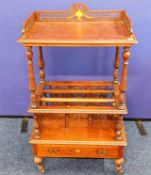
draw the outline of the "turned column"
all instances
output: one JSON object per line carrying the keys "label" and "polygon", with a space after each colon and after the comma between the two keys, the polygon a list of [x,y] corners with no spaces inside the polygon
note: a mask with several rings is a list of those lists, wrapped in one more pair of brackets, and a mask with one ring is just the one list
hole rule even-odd
{"label": "turned column", "polygon": [[35,138],[38,139],[40,138],[40,131],[38,119],[38,114],[34,114],[33,119],[35,120],[33,120],[34,134]]}
{"label": "turned column", "polygon": [[116,122],[116,135],[115,139],[118,140],[122,140],[122,130],[123,128],[122,123],[123,119],[122,115],[118,115],[116,119],[117,119]]}
{"label": "turned column", "polygon": [[116,83],[114,84],[118,83],[119,74],[120,60],[120,47],[116,47],[115,59],[114,64],[114,68],[113,79],[114,77],[113,83]]}
{"label": "turned column", "polygon": [[28,63],[28,67],[29,81],[29,87],[31,94],[31,106],[32,108],[36,108],[37,107],[36,100],[36,85],[34,73],[33,62],[33,56],[32,47],[27,47],[26,52],[27,59]]}
{"label": "turned column", "polygon": [[125,92],[127,89],[127,80],[128,68],[128,64],[130,57],[130,47],[124,47],[123,58],[123,63],[122,76],[120,84],[120,94],[119,101],[120,105],[119,103],[119,108],[122,109],[124,108],[125,100],[126,102],[125,96]]}
{"label": "turned column", "polygon": [[[38,58],[39,71],[40,83],[45,83],[45,74],[44,67],[45,69],[45,64],[43,56],[43,50],[41,46],[39,46],[38,48],[39,60]],[[48,105],[48,103],[44,102],[43,101],[43,105]],[[46,94],[43,94],[44,97],[46,97]]]}
{"label": "turned column", "polygon": [[45,70],[44,72],[45,65],[43,55],[42,47],[41,46],[39,47],[38,48],[39,53],[38,51],[39,55],[38,63],[40,71],[39,70],[40,83],[44,83],[45,81]]}

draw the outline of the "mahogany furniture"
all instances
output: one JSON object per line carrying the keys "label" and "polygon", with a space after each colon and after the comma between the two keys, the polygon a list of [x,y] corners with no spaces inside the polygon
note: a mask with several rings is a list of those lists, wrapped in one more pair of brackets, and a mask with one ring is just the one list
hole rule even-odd
{"label": "mahogany furniture", "polygon": [[[31,16],[26,20],[23,26],[22,35],[17,41],[21,43],[26,47],[26,51],[29,74],[29,87],[31,94],[31,101],[28,112],[33,113],[33,131],[29,142],[32,144],[34,157],[34,161],[40,171],[45,172],[43,161],[44,157],[70,157],[93,158],[110,158],[114,159],[116,168],[119,174],[123,174],[122,165],[124,162],[124,148],[127,144],[126,135],[123,120],[123,115],[127,113],[125,93],[127,88],[127,80],[128,64],[130,56],[130,47],[137,42],[136,38],[133,32],[132,24],[128,16],[125,11],[115,11],[89,10],[83,3],[76,3],[68,11],[39,11],[33,12]],[[110,81],[47,81],[45,77],[45,67],[42,46],[67,46],[65,47],[77,46],[84,47],[113,46],[116,48],[114,65],[113,79]],[[32,47],[38,47],[39,57],[38,61],[40,82],[36,84],[33,64],[33,56]],[[123,46],[123,56],[122,73],[121,78],[119,77],[120,59],[120,51]]]}

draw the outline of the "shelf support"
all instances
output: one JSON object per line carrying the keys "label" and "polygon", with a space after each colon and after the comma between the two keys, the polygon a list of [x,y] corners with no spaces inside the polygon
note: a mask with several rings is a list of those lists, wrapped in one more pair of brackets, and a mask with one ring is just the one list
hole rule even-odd
{"label": "shelf support", "polygon": [[128,64],[130,57],[130,47],[124,47],[123,58],[123,63],[122,76],[120,84],[120,91],[119,104],[120,102],[119,107],[119,109],[123,109],[124,107],[124,105],[126,101],[125,97],[125,93],[127,89],[127,80],[128,68]]}
{"label": "shelf support", "polygon": [[34,73],[33,62],[33,55],[32,48],[31,46],[26,48],[26,53],[28,64],[29,83],[29,87],[31,94],[31,106],[32,108],[36,108],[37,107],[36,100],[36,85]]}
{"label": "shelf support", "polygon": [[45,65],[43,55],[43,51],[41,46],[39,46],[38,49],[39,53],[38,51],[39,55],[38,63],[39,67],[40,71],[39,70],[40,83],[44,83],[45,81],[45,70],[44,72]]}
{"label": "shelf support", "polygon": [[117,84],[118,82],[119,74],[120,60],[120,47],[116,47],[115,59],[114,64],[114,68],[113,79],[114,77],[113,83]]}
{"label": "shelf support", "polygon": [[123,118],[122,115],[118,115],[117,117],[116,126],[116,135],[115,139],[118,140],[122,140],[122,131],[123,127],[122,122]]}
{"label": "shelf support", "polygon": [[36,139],[39,139],[40,137],[40,131],[38,119],[38,114],[34,114],[33,119],[34,135]]}

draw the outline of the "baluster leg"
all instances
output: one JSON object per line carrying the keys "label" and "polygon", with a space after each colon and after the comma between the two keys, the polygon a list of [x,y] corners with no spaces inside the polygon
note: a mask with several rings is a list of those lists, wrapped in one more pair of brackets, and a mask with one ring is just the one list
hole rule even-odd
{"label": "baluster leg", "polygon": [[123,165],[125,161],[124,158],[117,158],[119,159],[115,159],[114,161],[116,168],[117,172],[121,175],[124,175],[123,168],[122,170],[122,165]]}
{"label": "baluster leg", "polygon": [[34,73],[33,62],[33,56],[32,47],[27,47],[26,54],[28,62],[29,79],[29,87],[31,94],[31,106],[32,108],[36,108],[37,107],[36,98],[36,85]]}
{"label": "baluster leg", "polygon": [[123,58],[123,65],[122,76],[120,84],[120,91],[119,104],[120,102],[119,107],[119,109],[123,109],[124,107],[124,105],[126,101],[125,96],[125,92],[127,89],[127,80],[128,68],[128,64],[130,57],[130,47],[124,47]]}
{"label": "baluster leg", "polygon": [[34,162],[36,165],[38,169],[41,173],[45,173],[45,168],[43,164],[43,158],[36,156],[34,156]]}

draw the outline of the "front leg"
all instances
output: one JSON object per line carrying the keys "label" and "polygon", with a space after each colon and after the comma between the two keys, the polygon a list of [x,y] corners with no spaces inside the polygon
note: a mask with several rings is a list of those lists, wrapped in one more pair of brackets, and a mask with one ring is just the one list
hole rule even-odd
{"label": "front leg", "polygon": [[119,159],[115,159],[114,161],[116,168],[116,169],[119,174],[120,175],[124,175],[123,168],[122,170],[122,165],[123,165],[125,161],[124,158],[117,158]]}
{"label": "front leg", "polygon": [[38,169],[41,173],[45,173],[45,168],[43,164],[43,158],[36,156],[34,156],[34,162],[36,165]]}

